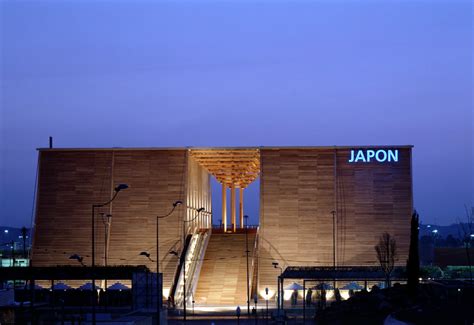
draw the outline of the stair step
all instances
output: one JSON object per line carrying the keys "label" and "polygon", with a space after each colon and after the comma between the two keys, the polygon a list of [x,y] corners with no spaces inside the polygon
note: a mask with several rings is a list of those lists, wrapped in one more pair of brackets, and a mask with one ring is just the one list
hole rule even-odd
{"label": "stair step", "polygon": [[[213,233],[210,238],[209,242],[205,255],[195,296],[195,300],[196,304],[218,305],[245,305],[247,300],[246,296],[247,292],[246,285],[247,281],[246,256],[246,244],[245,233],[228,234],[220,233]],[[249,250],[252,251],[255,239],[255,233],[248,233],[248,240]],[[249,268],[251,262],[252,252],[249,252]]]}

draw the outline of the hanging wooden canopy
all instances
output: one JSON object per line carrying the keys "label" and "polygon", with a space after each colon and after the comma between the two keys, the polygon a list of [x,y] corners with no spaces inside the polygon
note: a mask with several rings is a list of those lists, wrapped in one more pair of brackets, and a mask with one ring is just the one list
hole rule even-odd
{"label": "hanging wooden canopy", "polygon": [[260,170],[260,153],[258,149],[237,148],[239,149],[190,149],[190,155],[222,184],[228,187],[233,186],[239,188],[245,188],[258,177]]}

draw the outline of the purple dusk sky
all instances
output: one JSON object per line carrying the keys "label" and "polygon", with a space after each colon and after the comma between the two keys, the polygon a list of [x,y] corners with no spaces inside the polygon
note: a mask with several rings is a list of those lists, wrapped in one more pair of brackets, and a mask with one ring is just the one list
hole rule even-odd
{"label": "purple dusk sky", "polygon": [[[38,1],[1,1],[0,184],[0,225],[30,226],[31,219],[38,147],[47,147],[48,136],[54,136],[56,147],[250,146],[372,145],[413,144],[414,202],[424,222],[446,224],[464,216],[464,206],[474,206],[472,67],[472,1],[392,1],[269,1],[178,1]],[[258,213],[257,185],[253,185],[246,212],[255,219]]]}

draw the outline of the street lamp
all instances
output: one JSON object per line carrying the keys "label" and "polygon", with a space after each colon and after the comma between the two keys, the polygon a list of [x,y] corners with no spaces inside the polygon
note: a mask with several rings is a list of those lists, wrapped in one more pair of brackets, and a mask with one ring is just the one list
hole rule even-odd
{"label": "street lamp", "polygon": [[157,273],[160,273],[159,254],[159,219],[162,219],[167,217],[171,215],[178,206],[182,205],[182,201],[178,201],[180,200],[176,201],[172,204],[172,208],[167,214],[160,216],[156,216],[156,242],[157,262]]}
{"label": "street lamp", "polygon": [[92,212],[91,225],[92,229],[91,233],[92,245],[92,261],[91,265],[92,281],[92,291],[91,289],[92,297],[92,308],[93,306],[92,315],[92,321],[93,325],[97,324],[96,323],[96,306],[95,281],[95,209],[109,205],[113,201],[114,201],[120,191],[128,188],[128,184],[120,184],[114,188],[114,194],[110,200],[106,202],[97,204],[92,204]]}
{"label": "street lamp", "polygon": [[[108,244],[109,232],[111,220],[112,215],[110,214],[100,213],[104,227],[104,266],[108,266]],[[107,279],[105,279],[104,283],[104,287],[107,288],[108,284]]]}
{"label": "street lamp", "polygon": [[436,229],[432,230],[433,246],[435,250],[436,248],[436,242],[438,233],[438,229]]}
{"label": "street lamp", "polygon": [[85,266],[83,262],[83,257],[77,254],[74,254],[70,256],[69,259],[73,260],[77,260],[82,266]]}
{"label": "street lamp", "polygon": [[110,214],[100,213],[101,217],[102,217],[102,221],[104,225],[104,266],[107,266],[107,261],[108,257],[107,255],[108,249],[108,240],[110,225],[112,215]]}
{"label": "street lamp", "polygon": [[153,259],[151,259],[150,255],[151,257],[150,253],[146,252],[147,251],[143,251],[139,253],[140,256],[144,256],[148,258],[148,260],[151,260],[149,261],[154,262]]}
{"label": "street lamp", "polygon": [[268,302],[269,296],[268,298],[269,291],[268,287],[265,288],[266,300],[265,298],[266,302],[266,321],[268,324]]}
{"label": "street lamp", "polygon": [[279,263],[275,261],[271,263],[275,269],[279,268],[280,270],[280,275],[278,278],[277,286],[278,290],[278,297],[277,302],[278,314],[280,314],[281,302],[283,301],[282,299],[283,291],[282,284],[280,284],[282,280],[281,275],[282,277],[283,270],[281,266],[279,266]]}
{"label": "street lamp", "polygon": [[250,307],[249,278],[249,256],[248,237],[248,215],[244,215],[245,221],[245,229],[246,249],[246,271],[247,291],[247,312],[249,318],[250,316]]}
{"label": "street lamp", "polygon": [[240,306],[237,306],[236,311],[237,320],[237,324],[241,324],[240,323],[241,310]]}
{"label": "street lamp", "polygon": [[175,201],[172,205],[172,208],[167,214],[159,216],[156,216],[156,260],[157,266],[156,264],[157,274],[156,280],[157,302],[157,323],[158,325],[162,322],[161,321],[162,295],[159,284],[160,270],[159,244],[159,219],[162,219],[167,217],[171,215],[178,206],[182,205],[182,201],[178,200],[179,201]]}
{"label": "street lamp", "polygon": [[255,322],[257,325],[258,313],[258,309],[257,305],[258,301],[258,296],[255,292],[254,296],[255,310]]}
{"label": "street lamp", "polygon": [[336,212],[335,210],[331,211],[331,212],[333,216],[333,287],[336,288]]}

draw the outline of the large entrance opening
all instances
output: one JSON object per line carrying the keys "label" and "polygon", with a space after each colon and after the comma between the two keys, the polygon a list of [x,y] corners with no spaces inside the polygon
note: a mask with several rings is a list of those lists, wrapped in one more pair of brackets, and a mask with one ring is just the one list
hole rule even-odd
{"label": "large entrance opening", "polygon": [[255,292],[257,268],[257,243],[259,215],[260,188],[258,179],[260,171],[260,149],[238,148],[236,149],[190,149],[190,156],[212,176],[211,182],[212,212],[212,232],[206,244],[205,253],[199,274],[196,276],[197,282],[196,288],[193,294],[193,301],[199,306],[235,306],[239,305],[244,306],[251,295]]}
{"label": "large entrance opening", "polygon": [[[248,226],[253,228],[259,226],[260,198],[260,177],[247,186],[243,192],[244,197],[243,204],[244,215],[248,215]],[[223,228],[222,215],[222,186],[215,177],[211,176],[212,210],[214,213],[212,222],[213,224],[213,228]],[[227,205],[227,211],[230,211],[231,205],[231,193],[228,189],[226,201]],[[240,207],[240,199],[239,195],[236,195],[236,206]]]}
{"label": "large entrance opening", "polygon": [[234,149],[193,149],[189,152],[193,158],[213,176],[211,181],[212,195],[213,227],[222,228],[223,232],[236,232],[240,229],[243,229],[245,224],[244,216],[249,215],[248,225],[258,225],[259,220],[259,203],[260,199],[259,195],[260,183],[258,179],[260,171],[260,149],[236,148]]}

